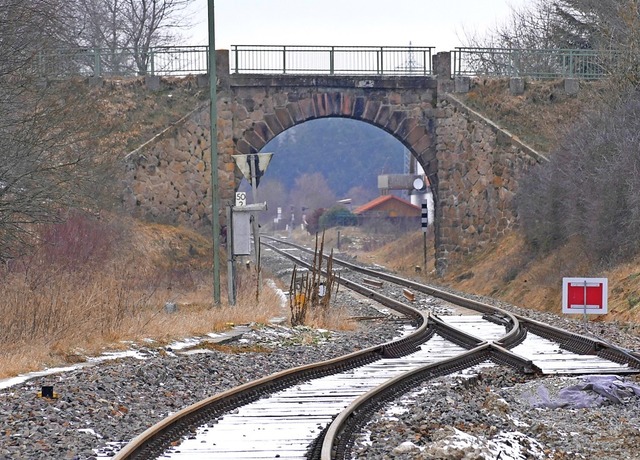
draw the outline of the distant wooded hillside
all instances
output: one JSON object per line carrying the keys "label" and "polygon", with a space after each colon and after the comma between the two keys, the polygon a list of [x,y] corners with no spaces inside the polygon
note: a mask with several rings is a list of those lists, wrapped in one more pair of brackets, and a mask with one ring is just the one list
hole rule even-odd
{"label": "distant wooded hillside", "polygon": [[275,153],[262,181],[280,181],[289,192],[294,186],[296,178],[306,174],[320,173],[336,196],[343,197],[353,187],[362,187],[377,195],[377,175],[382,174],[403,172],[405,147],[389,134],[374,126],[363,122],[339,118],[327,118],[307,122],[289,129],[279,135],[265,146],[262,151]]}

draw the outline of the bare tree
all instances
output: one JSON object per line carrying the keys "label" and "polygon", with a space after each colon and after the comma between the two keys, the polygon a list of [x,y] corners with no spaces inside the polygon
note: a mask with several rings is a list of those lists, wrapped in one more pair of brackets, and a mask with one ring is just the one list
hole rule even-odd
{"label": "bare tree", "polygon": [[635,0],[556,0],[552,3],[557,20],[555,22],[555,34],[557,38],[563,40],[572,47],[577,48],[604,49],[620,49],[627,46],[637,46],[640,22],[639,2]]}
{"label": "bare tree", "polygon": [[[302,212],[303,207],[309,212],[319,208],[329,208],[335,205],[337,199],[334,193],[330,188],[324,176],[320,173],[315,173],[311,174],[304,174],[296,178],[294,187],[291,192],[291,199],[295,214]],[[295,217],[296,222],[300,221],[299,216]]]}
{"label": "bare tree", "polygon": [[68,82],[64,85],[42,84],[37,65],[40,50],[55,47],[61,42],[57,33],[61,20],[57,14],[61,5],[52,0],[10,1],[0,0],[0,110],[0,259],[15,257],[34,242],[35,228],[38,224],[58,221],[61,216],[60,212],[70,206],[83,206],[94,193],[89,193],[89,188],[95,187],[96,171],[101,165],[101,161],[89,144],[85,129],[93,111],[82,109],[81,94],[72,90],[63,91],[62,86],[73,86]]}
{"label": "bare tree", "polygon": [[103,71],[118,74],[128,72],[143,75],[148,73],[151,55],[150,51],[152,47],[163,46],[176,41],[178,36],[175,31],[181,27],[184,17],[183,13],[192,0],[74,0],[68,4],[72,13],[74,26],[71,33],[75,38],[78,46],[99,51]]}
{"label": "bare tree", "polygon": [[273,218],[277,218],[277,212],[278,208],[283,208],[287,202],[287,192],[282,182],[278,180],[263,178],[261,181],[259,189],[259,201],[267,203],[268,208],[265,212],[261,212],[259,217],[262,223],[273,222]]}
{"label": "bare tree", "polygon": [[472,34],[466,34],[465,40],[468,47],[487,48],[525,49],[527,48],[538,49],[558,47],[553,37],[554,6],[545,0],[536,0],[519,8],[512,8],[510,17],[504,23],[499,24],[484,35]]}
{"label": "bare tree", "polygon": [[525,71],[529,74],[554,72],[557,67],[566,65],[564,56],[557,57],[550,53],[538,54],[536,50],[560,50],[565,49],[597,51],[597,59],[593,59],[593,53],[582,59],[578,53],[571,59],[574,70],[589,74],[609,74],[629,80],[635,85],[640,55],[638,51],[640,40],[640,4],[637,0],[537,0],[523,8],[513,10],[509,21],[496,27],[484,36],[472,35],[466,37],[467,46],[479,48],[497,48],[515,50],[516,52],[475,54],[471,67],[487,73],[515,74],[519,71]]}
{"label": "bare tree", "polygon": [[565,20],[558,24],[557,35],[578,37],[573,42],[595,50],[602,56],[602,65],[621,88],[622,93],[629,87],[635,87],[639,83],[638,70],[640,66],[640,2],[636,0],[556,0],[557,13]]}
{"label": "bare tree", "polygon": [[555,61],[546,53],[539,53],[535,50],[558,48],[558,44],[554,36],[555,9],[552,4],[544,0],[534,0],[536,1],[518,9],[512,9],[511,15],[508,21],[498,25],[483,36],[476,35],[466,35],[466,46],[479,49],[468,55],[465,65],[481,74],[509,75],[532,74],[546,74],[553,72]]}

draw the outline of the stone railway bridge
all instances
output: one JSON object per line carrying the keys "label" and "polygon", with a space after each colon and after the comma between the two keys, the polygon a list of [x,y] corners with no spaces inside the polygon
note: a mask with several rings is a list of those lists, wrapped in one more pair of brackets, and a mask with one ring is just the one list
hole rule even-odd
{"label": "stone railway bridge", "polygon": [[[434,241],[437,272],[443,274],[449,262],[495,239],[518,224],[513,200],[521,175],[530,167],[544,158],[480,115],[469,109],[456,97],[456,93],[468,90],[469,81],[463,77],[451,79],[449,53],[439,53],[433,57],[434,76],[339,76],[230,74],[228,52],[220,49],[217,53],[217,113],[220,209],[223,215],[225,205],[232,202],[242,177],[235,167],[232,155],[257,153],[273,138],[289,128],[313,119],[332,117],[348,118],[372,124],[393,136],[411,151],[428,176],[434,194],[435,210]],[[199,228],[209,226],[211,213],[209,147],[209,104],[199,108],[144,146],[127,155],[127,173],[124,200],[129,209],[137,216]],[[202,85],[209,85],[206,76],[199,76]]]}

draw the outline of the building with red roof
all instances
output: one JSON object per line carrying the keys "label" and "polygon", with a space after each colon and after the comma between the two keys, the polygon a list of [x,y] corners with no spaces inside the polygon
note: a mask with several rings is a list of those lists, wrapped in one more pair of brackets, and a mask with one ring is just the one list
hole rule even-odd
{"label": "building with red roof", "polygon": [[395,227],[403,230],[420,229],[421,208],[409,202],[394,195],[389,194],[380,196],[369,202],[356,208],[353,212],[358,218],[359,225],[367,225],[376,226],[376,224],[390,223]]}

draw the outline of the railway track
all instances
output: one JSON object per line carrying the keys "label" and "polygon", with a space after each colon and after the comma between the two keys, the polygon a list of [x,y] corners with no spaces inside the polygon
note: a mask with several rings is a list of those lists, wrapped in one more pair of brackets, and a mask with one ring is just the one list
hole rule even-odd
{"label": "railway track", "polygon": [[[499,308],[434,287],[403,278],[378,270],[368,268],[334,257],[334,264],[344,267],[359,273],[367,279],[372,278],[446,301],[453,305],[466,308],[472,311],[480,313],[498,323],[519,323],[519,328],[513,328],[513,333],[498,344],[509,348],[518,347],[513,350],[534,361],[544,373],[572,374],[599,373],[635,373],[640,364],[640,354],[631,352],[605,342],[596,338],[574,333],[515,314]],[[314,253],[311,249],[292,243],[267,236],[261,237],[308,254]],[[448,321],[456,321],[454,316],[440,318]],[[462,320],[459,325],[463,330],[468,329]],[[291,252],[280,252],[285,256],[289,256]],[[279,250],[273,245],[268,245],[273,250]],[[571,361],[577,364],[570,365]]]}
{"label": "railway track", "polygon": [[[406,316],[412,324],[400,339],[338,358],[281,372],[219,394],[186,408],[157,424],[141,434],[116,455],[115,459],[184,458],[256,459],[261,458],[313,458],[320,459],[348,458],[354,432],[366,421],[369,413],[391,398],[424,381],[471,367],[498,364],[510,366],[527,373],[622,373],[639,372],[640,358],[635,354],[587,337],[571,333],[521,317],[489,305],[334,258],[334,264],[345,268],[340,284]],[[405,303],[411,298],[413,303],[429,305],[421,300],[435,298],[457,309],[463,309],[467,314],[437,315]],[[285,242],[263,245],[302,266],[310,264],[281,247]],[[308,255],[311,250],[286,243],[287,247]],[[557,360],[560,347],[563,357]]]}

